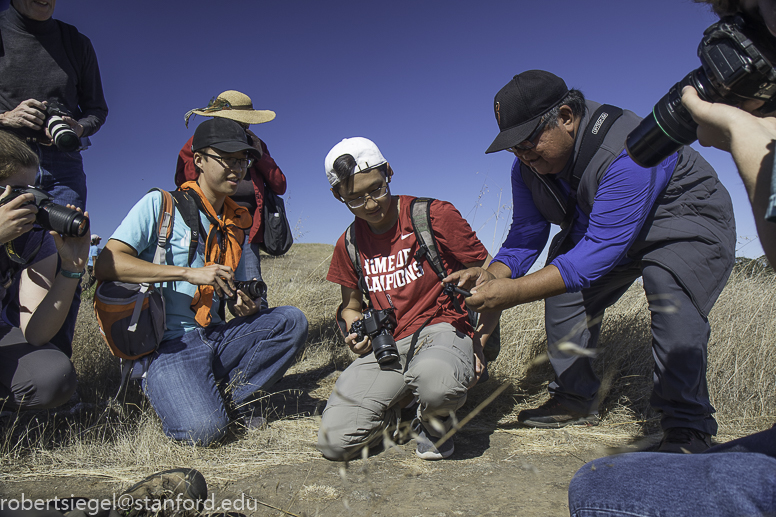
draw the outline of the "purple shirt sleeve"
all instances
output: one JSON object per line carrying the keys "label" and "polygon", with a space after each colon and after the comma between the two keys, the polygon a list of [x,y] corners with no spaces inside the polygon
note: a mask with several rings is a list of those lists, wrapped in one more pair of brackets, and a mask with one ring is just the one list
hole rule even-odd
{"label": "purple shirt sleeve", "polygon": [[582,217],[575,221],[571,237],[577,243],[571,250],[553,260],[552,264],[558,268],[569,292],[577,292],[588,287],[615,267],[630,260],[626,255],[639,233],[658,196],[664,191],[671,177],[677,161],[676,153],[654,168],[646,169],[635,164],[624,150],[607,169],[597,191],[592,211],[587,222]]}
{"label": "purple shirt sleeve", "polygon": [[508,235],[493,261],[503,263],[511,270],[512,278],[517,278],[525,275],[534,263],[548,240],[550,229],[550,223],[543,217],[534,204],[533,198],[530,191],[523,181],[519,170],[520,162],[516,158],[512,167],[511,179],[512,187],[513,209],[512,224]]}

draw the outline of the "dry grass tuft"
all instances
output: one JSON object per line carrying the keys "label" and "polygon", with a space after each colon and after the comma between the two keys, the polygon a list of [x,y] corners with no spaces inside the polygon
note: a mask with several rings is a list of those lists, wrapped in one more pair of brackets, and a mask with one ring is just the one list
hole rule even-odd
{"label": "dry grass tuft", "polygon": [[[79,378],[80,402],[55,411],[11,413],[0,419],[4,437],[0,445],[1,479],[39,478],[77,473],[124,484],[137,480],[140,474],[186,465],[196,466],[209,479],[227,481],[249,476],[268,466],[323,460],[315,448],[320,414],[340,372],[350,363],[354,356],[343,346],[333,320],[339,297],[339,287],[324,281],[333,246],[318,244],[296,244],[284,258],[263,257],[262,266],[272,305],[294,305],[305,311],[311,327],[306,351],[271,394],[260,394],[270,424],[266,429],[247,431],[236,426],[232,437],[219,447],[201,448],[177,444],[163,435],[159,421],[136,386],[131,386],[119,405],[107,405],[119,386],[118,364],[102,342],[89,300],[84,300],[76,334],[73,359]],[[489,367],[492,380],[471,390],[468,404],[458,413],[460,420],[505,382],[507,388],[464,428],[463,432],[506,432],[520,438],[510,455],[532,453],[574,454],[578,450],[601,450],[656,437],[659,422],[649,406],[653,364],[650,347],[649,315],[641,285],[635,285],[606,313],[595,365],[604,382],[601,405],[603,420],[599,427],[546,431],[516,429],[516,413],[544,400],[552,371],[542,357],[546,349],[543,302],[510,309],[502,317],[502,348],[500,357]],[[732,277],[710,316],[712,328],[708,367],[709,388],[720,426],[720,442],[765,427],[776,418],[776,317],[775,277],[742,273]],[[327,501],[341,497],[339,489],[308,479],[297,497],[310,501]],[[397,461],[416,474],[431,466],[402,456]]]}

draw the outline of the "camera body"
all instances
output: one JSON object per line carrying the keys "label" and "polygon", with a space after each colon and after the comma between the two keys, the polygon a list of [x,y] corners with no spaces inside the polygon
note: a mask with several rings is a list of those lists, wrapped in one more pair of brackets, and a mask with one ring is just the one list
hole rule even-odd
{"label": "camera body", "polygon": [[658,101],[653,110],[627,137],[626,148],[631,158],[639,165],[646,167],[655,166],[685,145],[693,143],[697,138],[697,125],[681,102],[682,88],[689,85],[695,88],[700,98],[708,102],[736,105],[745,99],[763,100],[765,104],[759,111],[766,113],[776,109],[776,72],[772,64],[776,55],[767,35],[763,34],[763,29],[746,22],[742,17],[737,15],[723,18],[706,29],[698,48],[698,54],[702,66],[691,72],[672,87],[665,96]]}
{"label": "camera body", "polygon": [[349,331],[358,335],[358,341],[363,341],[367,336],[371,337],[373,350],[378,363],[382,365],[390,363],[399,359],[399,354],[392,333],[398,324],[392,307],[384,310],[369,309],[363,312],[361,320],[354,321]]}
{"label": "camera body", "polygon": [[4,205],[19,196],[28,193],[34,196],[33,203],[37,208],[36,222],[45,229],[55,231],[65,236],[72,237],[81,237],[87,234],[90,228],[89,219],[81,213],[51,201],[51,197],[44,190],[31,186],[12,186],[10,194],[0,201],[0,206]]}
{"label": "camera body", "polygon": [[60,151],[69,152],[77,150],[80,145],[80,139],[72,129],[68,123],[64,121],[63,116],[72,117],[69,111],[54,100],[47,101],[45,113],[45,126],[51,135],[53,142]]}
{"label": "camera body", "polygon": [[[240,290],[254,300],[264,295],[267,288],[265,283],[260,280],[252,280],[248,281],[235,281],[234,283],[236,290]],[[232,297],[226,298],[231,300],[236,301],[238,296],[235,290]]]}

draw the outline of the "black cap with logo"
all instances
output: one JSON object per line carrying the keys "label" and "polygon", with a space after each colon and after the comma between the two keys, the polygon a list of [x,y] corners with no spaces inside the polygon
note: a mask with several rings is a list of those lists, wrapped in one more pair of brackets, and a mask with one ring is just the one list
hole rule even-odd
{"label": "black cap with logo", "polygon": [[209,147],[228,153],[243,151],[251,152],[257,158],[261,158],[261,152],[250,144],[248,136],[243,128],[236,122],[232,120],[223,118],[212,118],[201,123],[195,131],[192,142],[192,150],[195,151]]}

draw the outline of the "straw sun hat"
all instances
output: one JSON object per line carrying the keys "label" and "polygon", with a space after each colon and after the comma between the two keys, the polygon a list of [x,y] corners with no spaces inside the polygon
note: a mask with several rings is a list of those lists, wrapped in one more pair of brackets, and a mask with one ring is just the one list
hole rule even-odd
{"label": "straw sun hat", "polygon": [[211,100],[206,107],[192,110],[186,113],[185,118],[186,127],[188,124],[188,120],[193,115],[198,115],[210,117],[218,117],[230,119],[243,124],[258,124],[267,122],[273,120],[276,116],[275,112],[268,110],[254,110],[251,98],[240,92],[233,90],[227,90]]}

